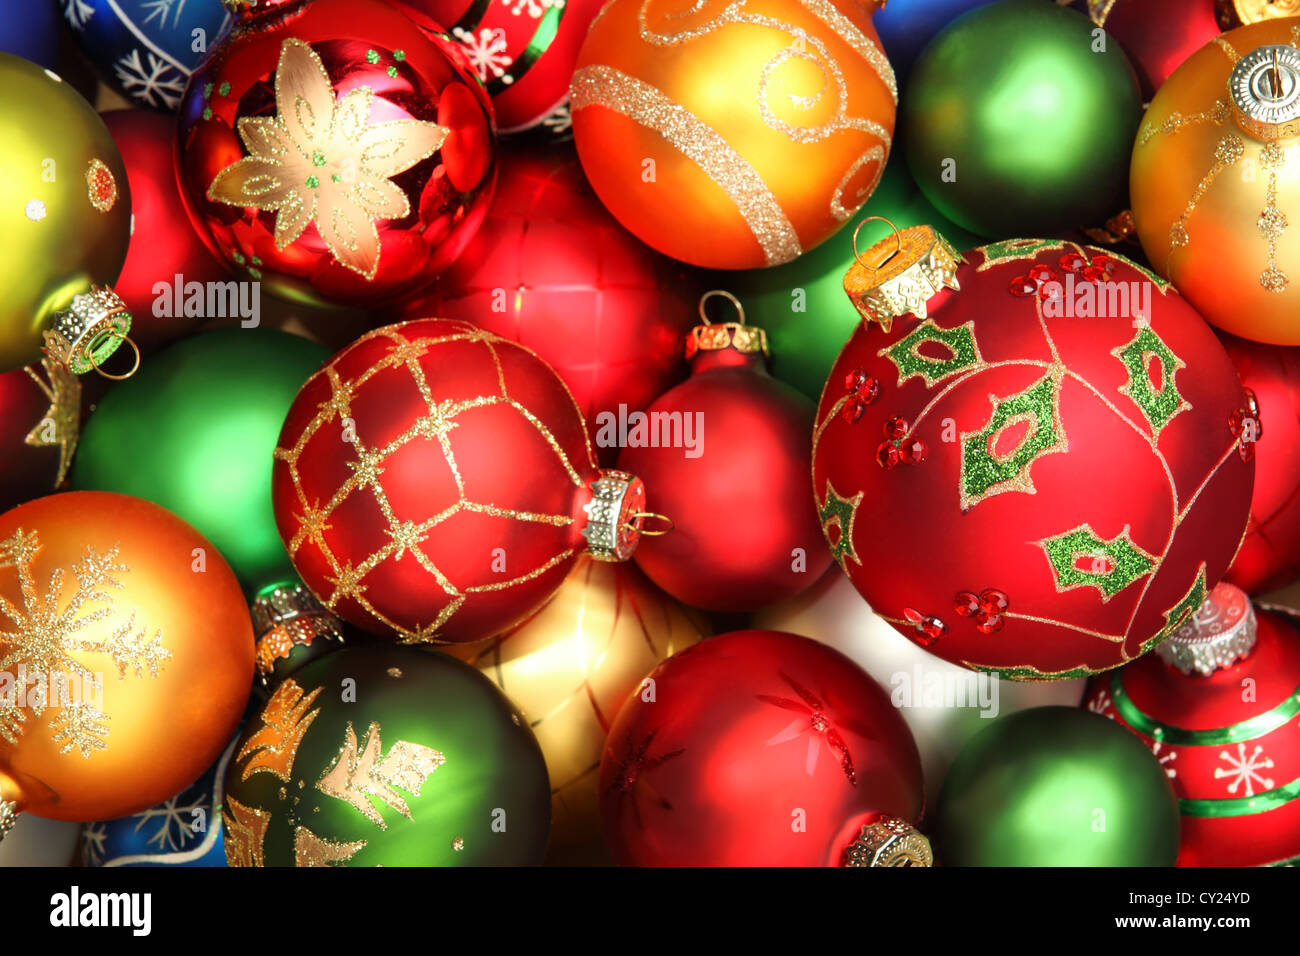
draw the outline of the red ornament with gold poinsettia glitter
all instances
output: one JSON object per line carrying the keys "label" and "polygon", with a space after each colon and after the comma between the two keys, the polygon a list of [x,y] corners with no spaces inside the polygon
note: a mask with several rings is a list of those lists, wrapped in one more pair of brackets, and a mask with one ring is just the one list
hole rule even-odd
{"label": "red ornament with gold poinsettia glitter", "polygon": [[1182,816],[1179,866],[1245,866],[1300,862],[1300,685],[1300,614],[1284,608],[1252,607],[1246,594],[1234,585],[1220,584],[1193,617],[1153,654],[1091,682],[1086,706],[1130,729],[1154,751],[1177,795]]}
{"label": "red ornament with gold poinsettia glitter", "polygon": [[[532,349],[561,375],[590,425],[602,413],[639,412],[686,375],[681,343],[690,326],[697,293],[684,268],[655,253],[621,227],[592,194],[571,147],[558,144],[550,147],[503,150],[500,159],[501,173],[487,218],[470,246],[427,295],[401,308],[403,317],[436,315],[467,320]],[[618,453],[617,447],[597,447],[598,456],[612,464]]]}
{"label": "red ornament with gold poinsettia glitter", "polygon": [[465,248],[485,213],[494,178],[494,127],[487,95],[447,39],[429,34],[385,0],[287,0],[240,10],[235,28],[193,74],[179,112],[177,170],[182,193],[195,228],[224,261],[280,296],[314,304],[335,303],[371,306],[420,291]]}
{"label": "red ornament with gold poinsettia glitter", "polygon": [[1119,256],[1057,240],[1009,240],[966,252],[964,262],[928,227],[911,227],[864,253],[845,278],[846,292],[867,318],[841,351],[823,393],[814,438],[814,486],[824,530],[839,563],[874,609],[898,629],[946,660],[1016,679],[1065,679],[1113,668],[1148,651],[1177,628],[1222,576],[1243,535],[1252,487],[1253,445],[1242,440],[1248,398],[1215,335],[1172,287]]}
{"label": "red ornament with gold poinsettia glitter", "polygon": [[498,124],[504,133],[522,130],[546,121],[560,132],[567,126],[565,105],[579,48],[604,0],[497,0],[488,4],[473,0],[390,0],[398,5],[418,11],[412,16],[418,23],[429,17],[432,29],[441,32],[445,29],[462,46],[464,55],[489,92]]}
{"label": "red ornament with gold poinsettia glitter", "polygon": [[549,598],[584,549],[605,560],[625,560],[635,548],[645,493],[640,481],[624,473],[597,470],[581,414],[559,376],[528,350],[463,321],[425,319],[377,329],[337,354],[301,388],[286,418],[275,455],[273,497],[277,525],[295,567],[309,589],[335,614],[371,632],[392,634],[407,642],[459,643],[491,637],[519,621]]}
{"label": "red ornament with gold poinsettia glitter", "polygon": [[775,631],[749,630],[710,637],[662,662],[624,704],[610,729],[601,766],[600,800],[606,840],[618,863],[635,865],[810,866],[839,865],[865,827],[894,818],[898,858],[928,864],[928,844],[905,829],[922,813],[923,793],[919,756],[909,730],[881,687],[843,654],[808,638]]}
{"label": "red ornament with gold poinsettia glitter", "polygon": [[1256,439],[1255,480],[1248,531],[1225,579],[1252,594],[1263,594],[1286,586],[1300,577],[1300,348],[1259,344],[1220,332],[1219,336],[1243,383],[1254,395],[1258,409],[1251,427]]}
{"label": "red ornament with gold poinsettia glitter", "polygon": [[688,605],[715,611],[745,612],[776,604],[812,586],[832,561],[819,532],[816,512],[808,494],[809,445],[814,410],[811,402],[794,388],[769,376],[766,369],[766,337],[761,329],[744,325],[743,310],[739,322],[698,325],[687,340],[691,377],[658,398],[641,417],[594,422],[597,444],[621,443],[619,467],[643,478],[653,493],[653,511],[671,520],[673,533],[644,540],[635,556],[639,567],[664,591]]}

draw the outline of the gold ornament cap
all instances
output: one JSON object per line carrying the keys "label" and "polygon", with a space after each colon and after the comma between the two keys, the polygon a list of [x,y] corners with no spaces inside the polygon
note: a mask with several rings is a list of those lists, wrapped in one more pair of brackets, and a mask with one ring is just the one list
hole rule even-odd
{"label": "gold ornament cap", "polygon": [[1259,141],[1272,142],[1300,136],[1300,49],[1287,44],[1265,44],[1240,57],[1229,75],[1228,89],[1236,124],[1246,134]]}
{"label": "gold ornament cap", "polygon": [[1156,652],[1163,661],[1187,675],[1209,676],[1219,669],[1226,668],[1249,655],[1255,645],[1257,637],[1257,617],[1247,594],[1235,585],[1220,581],[1187,622],[1156,648]]}
{"label": "gold ornament cap", "polygon": [[[664,516],[645,511],[646,495],[644,482],[629,473],[605,468],[591,484],[592,499],[582,507],[589,518],[580,533],[588,540],[587,553],[598,561],[619,562],[628,560],[636,549],[641,535],[661,535],[672,529],[672,522]],[[648,530],[643,527],[645,519],[656,518],[668,524],[665,529]]]}
{"label": "gold ornament cap", "polygon": [[[760,354],[767,358],[769,354],[767,336],[763,329],[746,325],[744,311],[740,302],[732,293],[722,290],[710,290],[702,295],[699,305],[699,314],[703,324],[695,326],[687,336],[684,355],[689,362],[700,351],[718,351],[729,349],[745,354]],[[733,322],[715,323],[708,318],[705,309],[706,301],[715,296],[727,299],[734,305],[739,319]]]}
{"label": "gold ornament cap", "polygon": [[[110,289],[92,285],[90,292],[75,295],[70,306],[56,314],[51,327],[44,332],[44,352],[52,360],[78,375],[94,370],[108,378],[121,379],[130,377],[139,367],[140,353],[129,337],[132,318],[123,300]],[[105,373],[100,367],[125,342],[135,353],[135,365],[124,376]]]}
{"label": "gold ornament cap", "polygon": [[933,867],[933,856],[929,840],[905,821],[897,817],[883,816],[871,823],[863,825],[859,834],[844,852],[842,865],[847,867]]}
{"label": "gold ornament cap", "polygon": [[[344,643],[343,624],[300,582],[285,582],[264,587],[256,596],[250,608],[256,645],[256,670],[263,686],[270,685],[277,663],[288,659],[295,648],[313,645],[316,641]],[[282,667],[279,677],[287,676]]]}
{"label": "gold ornament cap", "polygon": [[[927,305],[929,299],[943,289],[961,290],[956,278],[957,267],[966,260],[938,233],[927,225],[910,226],[900,230],[890,221],[881,217],[871,216],[862,220],[855,229],[852,240],[855,259],[843,280],[844,291],[865,322],[877,322],[886,332],[890,331],[894,318],[911,313],[921,320],[928,316]],[[890,226],[895,234],[878,242],[861,254],[857,247],[857,236],[863,226],[870,221],[881,221]]]}

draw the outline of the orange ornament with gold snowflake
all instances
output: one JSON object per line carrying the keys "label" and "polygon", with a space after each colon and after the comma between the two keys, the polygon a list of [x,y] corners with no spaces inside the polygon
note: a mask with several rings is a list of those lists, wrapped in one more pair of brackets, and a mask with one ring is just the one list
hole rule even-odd
{"label": "orange ornament with gold snowflake", "polygon": [[517,622],[548,599],[584,550],[604,560],[625,560],[636,546],[645,502],[645,487],[631,475],[596,468],[585,423],[570,393],[555,372],[528,350],[465,322],[426,318],[372,331],[335,356],[303,386],[288,414],[274,458],[273,499],[279,532],[303,581],[331,611],[362,628],[407,642],[460,643],[490,637]]}

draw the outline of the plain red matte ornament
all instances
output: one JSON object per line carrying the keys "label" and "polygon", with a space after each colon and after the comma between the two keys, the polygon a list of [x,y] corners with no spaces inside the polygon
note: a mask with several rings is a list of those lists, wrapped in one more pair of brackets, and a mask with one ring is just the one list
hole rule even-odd
{"label": "plain red matte ornament", "polygon": [[[638,412],[687,375],[681,343],[691,324],[697,286],[683,266],[654,252],[620,226],[592,193],[571,146],[559,144],[528,149],[503,148],[497,188],[484,223],[465,253],[443,274],[429,294],[399,310],[402,319],[436,315],[470,321],[532,349],[563,377],[593,431],[602,417]],[[618,447],[597,444],[597,453],[603,464],[614,464]]]}
{"label": "plain red matte ornament", "polygon": [[752,629],[708,638],[661,663],[622,707],[610,729],[600,772],[600,804],[607,843],[619,864],[675,866],[838,866],[862,826],[886,816],[915,824],[924,805],[918,748],[888,694],[848,657],[807,637]]}
{"label": "plain red matte ornament", "polygon": [[814,407],[800,392],[770,376],[765,368],[766,340],[763,330],[743,324],[743,310],[739,322],[698,325],[686,340],[691,376],[652,403],[642,420],[596,432],[597,445],[616,440],[623,446],[618,468],[639,475],[651,490],[650,505],[673,522],[673,532],[642,542],[635,556],[639,567],[662,589],[687,605],[714,611],[749,612],[787,600],[811,586],[830,565],[831,557],[824,542],[809,488],[810,452]]}

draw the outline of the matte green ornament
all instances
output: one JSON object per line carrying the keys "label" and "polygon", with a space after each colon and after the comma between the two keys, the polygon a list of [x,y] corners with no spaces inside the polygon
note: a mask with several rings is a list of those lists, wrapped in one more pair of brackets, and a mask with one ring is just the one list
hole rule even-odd
{"label": "matte green ornament", "polygon": [[379,644],[346,648],[308,663],[281,682],[259,715],[250,720],[226,773],[223,821],[227,861],[232,866],[377,866],[529,865],[542,863],[549,835],[551,798],[544,758],[527,721],[493,682],[471,666],[427,648]]}
{"label": "matte green ornament", "polygon": [[209,331],[184,340],[145,361],[137,375],[113,387],[98,405],[85,426],[69,481],[72,489],[115,491],[153,501],[182,517],[208,538],[229,562],[250,597],[265,585],[296,576],[276,529],[271,498],[272,457],[285,416],[299,388],[331,353],[327,348],[304,338],[272,330],[234,328]]}
{"label": "matte green ornament", "polygon": [[1039,0],[999,0],[958,17],[933,39],[916,62],[899,108],[899,126],[907,164],[921,190],[945,216],[968,230],[989,238],[1053,235],[1081,227],[1098,226],[1126,206],[1130,154],[1141,115],[1141,96],[1136,76],[1121,47],[1080,12]]}
{"label": "matte green ornament", "polygon": [[1159,762],[1142,742],[1113,721],[1084,709],[1040,706],[1001,717],[974,737],[959,753],[942,787],[935,818],[935,855],[941,865],[958,866],[1173,866],[1179,848],[1179,813],[1175,795]]}
{"label": "matte green ornament", "polygon": [[[957,249],[972,248],[982,241],[949,221],[917,190],[896,150],[875,191],[865,206],[834,236],[790,263],[774,268],[728,273],[718,278],[719,287],[733,291],[743,303],[747,322],[767,332],[772,352],[771,373],[817,401],[833,363],[861,317],[844,293],[843,279],[854,259],[851,238],[857,223],[870,216],[886,217],[900,229],[915,225],[930,225]],[[871,222],[861,230],[857,248],[864,250],[893,232],[885,223]]]}

